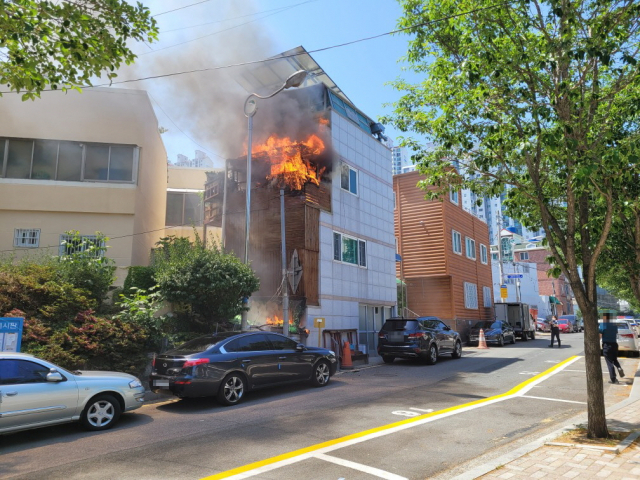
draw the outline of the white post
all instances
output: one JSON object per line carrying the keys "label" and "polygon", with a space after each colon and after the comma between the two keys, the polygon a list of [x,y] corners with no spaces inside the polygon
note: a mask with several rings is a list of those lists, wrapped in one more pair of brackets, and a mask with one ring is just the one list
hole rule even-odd
{"label": "white post", "polygon": [[285,218],[285,212],[284,189],[280,189],[280,202],[281,224],[281,243],[282,265],[282,284],[283,292],[282,296],[283,308],[283,335],[289,338],[289,305],[288,290],[286,258]]}

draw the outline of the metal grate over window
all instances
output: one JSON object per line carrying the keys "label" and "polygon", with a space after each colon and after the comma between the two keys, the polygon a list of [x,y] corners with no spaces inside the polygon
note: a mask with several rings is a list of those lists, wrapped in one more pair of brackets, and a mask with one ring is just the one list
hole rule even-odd
{"label": "metal grate over window", "polygon": [[40,229],[14,229],[14,247],[29,248],[37,248],[39,245],[40,233]]}

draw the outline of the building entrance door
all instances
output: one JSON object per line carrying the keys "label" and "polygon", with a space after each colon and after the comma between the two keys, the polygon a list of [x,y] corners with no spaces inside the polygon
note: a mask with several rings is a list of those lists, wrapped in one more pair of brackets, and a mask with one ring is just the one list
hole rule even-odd
{"label": "building entrance door", "polygon": [[371,357],[377,356],[377,336],[384,323],[384,321],[392,315],[392,307],[377,306],[371,305],[359,305],[359,342],[362,349],[366,349],[366,353]]}

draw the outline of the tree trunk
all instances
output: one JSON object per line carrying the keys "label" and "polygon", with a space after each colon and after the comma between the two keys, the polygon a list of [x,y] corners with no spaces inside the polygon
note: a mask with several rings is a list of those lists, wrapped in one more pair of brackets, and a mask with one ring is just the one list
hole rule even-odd
{"label": "tree trunk", "polygon": [[588,404],[588,438],[604,438],[608,437],[603,389],[603,379],[601,362],[599,332],[598,329],[598,318],[597,303],[588,302],[592,305],[585,309],[581,308],[583,314],[584,328],[584,339]]}

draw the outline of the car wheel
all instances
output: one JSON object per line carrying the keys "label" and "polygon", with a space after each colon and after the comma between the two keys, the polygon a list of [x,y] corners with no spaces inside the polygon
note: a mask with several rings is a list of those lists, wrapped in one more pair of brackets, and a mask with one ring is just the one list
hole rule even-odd
{"label": "car wheel", "polygon": [[312,384],[316,387],[321,387],[325,386],[329,383],[330,379],[330,369],[329,364],[325,361],[319,361],[314,368],[312,379]]}
{"label": "car wheel", "polygon": [[535,340],[535,331],[532,331],[530,334],[530,336],[531,340]]}
{"label": "car wheel", "polygon": [[436,345],[432,343],[429,347],[428,353],[426,358],[425,360],[426,364],[430,365],[434,365],[437,361],[438,350]]}
{"label": "car wheel", "polygon": [[393,363],[395,359],[395,357],[390,355],[383,355],[382,358],[384,363],[389,364]]}
{"label": "car wheel", "polygon": [[85,428],[91,431],[97,431],[109,429],[117,422],[121,413],[121,407],[119,402],[111,395],[104,394],[98,395],[90,400],[87,404],[81,415],[81,422]]}
{"label": "car wheel", "polygon": [[455,344],[454,349],[451,355],[453,357],[451,358],[457,359],[461,358],[462,354],[462,348],[461,343],[460,341],[456,341]]}
{"label": "car wheel", "polygon": [[504,337],[501,335],[499,338],[498,344],[500,347],[504,347]]}
{"label": "car wheel", "polygon": [[521,340],[523,341],[527,341],[528,339],[527,333],[523,331],[521,335]]}
{"label": "car wheel", "polygon": [[223,405],[228,406],[232,406],[238,404],[243,397],[246,390],[246,382],[244,377],[240,374],[236,373],[227,375],[220,386],[217,396],[218,401]]}

